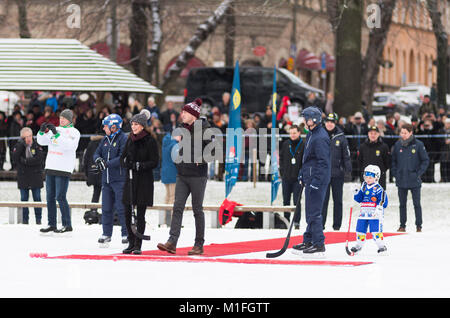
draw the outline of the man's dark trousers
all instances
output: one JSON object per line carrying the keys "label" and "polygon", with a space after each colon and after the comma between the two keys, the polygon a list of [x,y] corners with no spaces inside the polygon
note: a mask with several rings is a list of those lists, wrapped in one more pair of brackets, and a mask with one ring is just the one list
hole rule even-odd
{"label": "man's dark trousers", "polygon": [[421,193],[421,187],[416,187],[412,188],[398,188],[399,203],[400,217],[400,227],[406,227],[407,215],[407,198],[408,190],[411,190],[415,215],[415,225],[418,227],[422,227],[422,210],[420,201]]}
{"label": "man's dark trousers", "polygon": [[327,217],[328,203],[329,203],[330,191],[332,192],[333,204],[333,223],[332,225],[334,230],[339,230],[341,226],[342,222],[343,204],[343,186],[344,182],[343,178],[339,177],[335,178],[332,177],[329,185],[327,186],[327,190],[325,195],[323,208],[322,211],[322,215],[323,227],[325,227]]}
{"label": "man's dark trousers", "polygon": [[315,189],[306,183],[304,191],[305,191],[305,212],[307,227],[303,237],[303,243],[311,243],[319,246],[324,244],[325,237],[323,233],[322,212],[323,204],[326,192],[326,185],[321,185],[319,189]]}
{"label": "man's dark trousers", "polygon": [[192,205],[195,222],[196,231],[195,246],[203,246],[204,242],[205,222],[203,207],[203,202],[205,190],[206,189],[207,177],[201,177],[183,176],[177,175],[176,180],[175,195],[172,218],[169,235],[170,235],[168,241],[176,246],[180,234],[184,209],[189,195],[192,195]]}

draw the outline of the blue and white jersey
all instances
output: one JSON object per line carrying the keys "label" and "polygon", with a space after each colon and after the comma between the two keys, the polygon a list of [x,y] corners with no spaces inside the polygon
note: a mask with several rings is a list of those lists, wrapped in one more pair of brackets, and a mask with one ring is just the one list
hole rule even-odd
{"label": "blue and white jersey", "polygon": [[[382,204],[383,208],[386,208],[388,204],[388,198],[386,193],[382,187],[376,182],[370,185],[365,182],[364,181],[358,193],[354,195],[354,200],[361,204],[360,214],[359,218],[364,219],[373,219],[378,217],[375,213],[376,207]],[[384,195],[384,200],[382,199]]]}

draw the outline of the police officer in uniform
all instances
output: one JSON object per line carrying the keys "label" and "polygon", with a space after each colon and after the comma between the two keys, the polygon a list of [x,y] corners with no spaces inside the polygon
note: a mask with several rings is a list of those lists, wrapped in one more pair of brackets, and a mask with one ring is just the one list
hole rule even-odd
{"label": "police officer in uniform", "polygon": [[[375,165],[379,167],[381,171],[381,176],[379,180],[379,184],[386,190],[386,171],[390,168],[391,162],[391,156],[388,145],[381,139],[379,131],[376,126],[371,126],[373,127],[369,127],[368,137],[361,145],[358,155],[357,159],[359,167],[359,171],[364,171],[368,165]],[[363,177],[361,174],[360,179],[363,183]]]}
{"label": "police officer in uniform", "polygon": [[329,136],[330,140],[331,166],[331,179],[326,191],[322,212],[323,227],[325,228],[330,192],[332,190],[333,204],[333,229],[337,231],[340,229],[342,222],[343,200],[343,191],[345,172],[351,172],[352,166],[350,156],[350,152],[347,139],[345,137],[344,133],[336,124],[338,119],[336,113],[329,113],[325,120],[325,128]]}

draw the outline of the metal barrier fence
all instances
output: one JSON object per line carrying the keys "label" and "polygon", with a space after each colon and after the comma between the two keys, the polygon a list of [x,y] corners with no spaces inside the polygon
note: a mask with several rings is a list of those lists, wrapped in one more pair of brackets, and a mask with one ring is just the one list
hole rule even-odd
{"label": "metal barrier fence", "polygon": [[[245,180],[262,181],[269,180],[270,154],[265,158],[255,159],[254,154],[249,154],[247,159],[245,159],[243,163],[247,173]],[[440,178],[435,178],[434,182],[450,182],[450,155],[448,150],[445,150],[445,145],[441,151],[428,152],[430,159],[430,169],[426,172],[431,175],[435,170],[439,172]],[[221,180],[221,174],[223,169],[217,165],[219,164],[217,161],[210,165],[209,176],[210,180],[214,178]],[[416,138],[424,140],[425,139],[450,139],[450,134],[435,134],[433,135],[415,135]],[[75,169],[76,172],[83,172],[82,162],[81,161],[85,150],[77,151],[77,158],[79,159]],[[0,162],[3,155],[3,161],[10,164],[9,149],[5,148],[5,152],[2,156],[0,152]],[[243,137],[271,137],[271,134],[244,134]],[[345,137],[349,139],[359,138],[364,141],[367,137],[366,135],[345,135]],[[276,136],[280,142],[290,137],[289,135],[285,134],[276,134]],[[21,137],[0,137],[0,141],[18,140]],[[381,138],[388,140],[391,139],[398,139],[399,135],[386,135]],[[355,153],[353,152],[351,157],[353,161],[352,166],[356,168]],[[96,135],[86,134],[82,134],[80,138],[89,138]],[[7,141],[5,147],[9,148]],[[303,133],[302,138],[307,137]],[[226,135],[220,135],[218,136],[226,137]],[[429,182],[427,179],[425,182]]]}

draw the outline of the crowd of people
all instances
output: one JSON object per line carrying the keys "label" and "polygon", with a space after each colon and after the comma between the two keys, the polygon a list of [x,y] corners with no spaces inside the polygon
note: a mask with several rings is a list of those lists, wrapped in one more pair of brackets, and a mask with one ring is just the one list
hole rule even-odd
{"label": "crowd of people", "polygon": [[[169,100],[162,108],[156,105],[154,97],[150,96],[144,106],[136,100],[126,103],[117,102],[114,107],[104,106],[98,112],[92,95],[84,94],[51,93],[44,99],[35,93],[27,105],[17,104],[9,117],[0,112],[0,137],[14,137],[0,140],[0,170],[2,170],[9,148],[12,170],[18,170],[18,179],[31,164],[36,153],[43,164],[48,150],[27,140],[29,135],[38,136],[44,125],[56,127],[60,125],[61,113],[65,118],[70,111],[70,123],[81,135],[75,154],[80,161],[80,170],[86,173],[88,185],[94,185],[93,202],[98,202],[102,183],[91,171],[93,153],[105,134],[104,119],[113,114],[121,118],[121,132],[128,134],[132,132],[131,119],[145,109],[150,113],[148,123],[144,127],[157,143],[158,160],[152,170],[153,181],[163,181],[167,189],[167,203],[173,203],[176,169],[164,147],[172,147],[177,143],[171,138],[166,138],[174,129],[183,125],[180,113]],[[423,144],[428,160],[426,166],[422,163],[419,182],[435,182],[435,164],[440,163],[440,182],[448,182],[450,177],[450,140],[447,136],[450,130],[450,119],[444,109],[433,107],[425,97],[422,105],[407,123],[399,113],[387,113],[384,120],[379,116],[377,120],[363,110],[345,119],[332,111],[332,104],[328,101],[322,110],[323,125],[330,139],[331,174],[322,209],[322,219],[324,228],[331,194],[334,201],[333,216],[333,229],[339,230],[342,222],[342,189],[345,181],[363,181],[362,172],[367,165],[374,164],[381,169],[379,184],[385,189],[387,181],[399,183],[398,171],[402,164],[402,157],[395,153],[398,142],[402,140],[401,130],[406,130]],[[300,195],[296,175],[300,168],[305,145],[302,138],[309,130],[300,116],[292,121],[289,110],[291,100],[286,96],[281,98],[276,123],[280,133],[279,142],[283,205],[297,204]],[[228,114],[230,103],[230,93],[224,93],[221,102],[209,108],[204,108],[199,116],[206,116],[203,120],[210,127],[219,129],[225,136],[228,123]],[[242,109],[242,129],[254,128],[257,133],[260,128],[272,129],[272,108],[268,106],[264,113],[249,113]],[[250,145],[247,137],[244,141],[244,161],[241,165],[238,180],[247,181],[252,177]],[[41,199],[37,189],[44,186],[38,182],[32,186],[19,184],[22,200],[28,200],[28,189],[32,191],[33,197],[37,202]],[[270,180],[271,176],[265,169],[265,158],[258,158],[259,168],[257,177],[260,181]],[[207,176],[211,179],[223,180],[225,164],[221,161],[217,172],[208,168]],[[400,185],[399,197],[406,197],[406,190],[414,188],[407,185]],[[122,234],[125,242],[126,230],[124,217],[121,213],[120,222],[123,226]],[[36,222],[41,222],[41,210],[36,209]],[[58,198],[58,194],[47,189],[47,196]],[[104,228],[104,237],[110,236],[110,228]],[[108,213],[107,225],[112,222],[112,213]],[[24,220],[28,221],[28,210],[25,210]],[[300,221],[299,215],[295,221],[297,228]],[[163,174],[170,170],[170,179]],[[65,227],[70,229],[71,225],[68,220]],[[405,224],[401,222],[400,229],[405,229]],[[419,221],[416,228],[422,228]],[[171,215],[167,214],[169,224]],[[29,150],[34,152],[31,157]],[[143,214],[138,212],[140,219]],[[117,191],[111,187],[111,192]]]}

